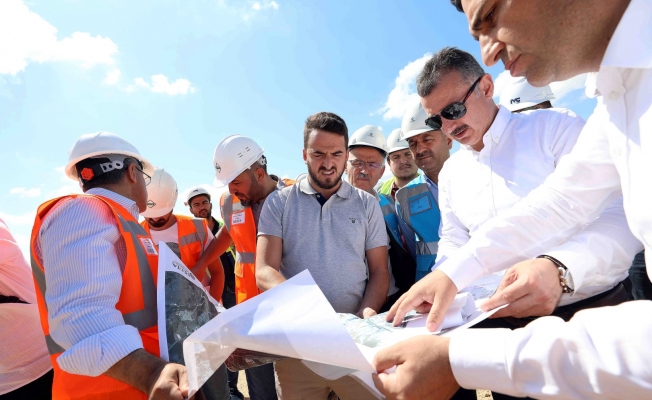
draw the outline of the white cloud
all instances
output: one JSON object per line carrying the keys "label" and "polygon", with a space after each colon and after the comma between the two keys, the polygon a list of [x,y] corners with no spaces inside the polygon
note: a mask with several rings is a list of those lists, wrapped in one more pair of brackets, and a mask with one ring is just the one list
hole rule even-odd
{"label": "white cloud", "polygon": [[[564,97],[577,90],[584,89],[587,76],[587,74],[582,74],[567,80],[558,82],[552,82],[550,85],[552,91],[555,96],[553,103],[561,102]],[[501,94],[511,79],[510,71],[502,71],[494,80],[495,87],[494,92],[494,99],[498,100]]]}
{"label": "white cloud", "polygon": [[100,36],[92,36],[88,33],[82,32],[75,32],[70,36],[58,41],[57,34],[57,29],[27,7],[22,0],[3,0],[0,4],[0,59],[0,74],[14,75],[24,70],[27,65],[32,62],[42,63],[56,61],[72,62],[84,68],[89,68],[96,65],[113,65],[119,48],[111,39]]}
{"label": "white cloud", "polygon": [[33,188],[17,187],[15,188],[10,189],[9,194],[12,195],[18,195],[22,198],[29,198],[38,197],[42,194],[40,188]]}
{"label": "white cloud", "polygon": [[196,88],[192,86],[191,82],[185,79],[178,79],[171,83],[166,76],[161,74],[151,76],[152,83],[151,84],[147,82],[141,77],[134,79],[134,85],[126,87],[126,91],[133,92],[137,88],[144,88],[156,93],[164,93],[171,96],[178,95],[183,95],[196,92]]}
{"label": "white cloud", "polygon": [[79,194],[83,193],[78,181],[73,181],[65,174],[64,169],[66,167],[60,166],[62,167],[56,167],[54,168],[59,177],[59,181],[61,185],[57,188],[48,192],[45,197],[49,199],[71,194]]}
{"label": "white cloud", "polygon": [[114,69],[110,71],[109,71],[106,76],[104,82],[106,84],[110,85],[114,85],[118,83],[120,79],[121,73],[122,72],[118,69]]}
{"label": "white cloud", "polygon": [[274,1],[267,1],[259,2],[257,1],[252,4],[252,9],[256,10],[254,11],[259,11],[263,9],[270,9],[278,10],[279,8],[279,4]]}
{"label": "white cloud", "polygon": [[0,210],[0,218],[5,221],[6,225],[27,225],[31,226],[34,222],[36,214],[36,210],[19,215],[14,215],[5,213]]}
{"label": "white cloud", "polygon": [[431,54],[425,54],[424,56],[407,64],[405,67],[400,70],[395,82],[395,86],[390,92],[384,106],[375,113],[382,114],[384,120],[388,120],[396,118],[401,119],[409,106],[417,102],[419,98],[416,92],[416,79],[427,61],[431,56]]}

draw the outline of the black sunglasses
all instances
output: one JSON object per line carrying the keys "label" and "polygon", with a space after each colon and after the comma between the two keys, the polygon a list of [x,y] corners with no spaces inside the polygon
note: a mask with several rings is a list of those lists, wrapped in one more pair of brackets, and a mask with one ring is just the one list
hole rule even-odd
{"label": "black sunglasses", "polygon": [[426,125],[434,130],[440,130],[442,126],[442,117],[449,120],[456,120],[462,118],[466,114],[467,110],[465,103],[477,85],[484,76],[483,74],[474,82],[461,102],[454,102],[443,108],[440,112],[440,114],[429,116],[425,121]]}

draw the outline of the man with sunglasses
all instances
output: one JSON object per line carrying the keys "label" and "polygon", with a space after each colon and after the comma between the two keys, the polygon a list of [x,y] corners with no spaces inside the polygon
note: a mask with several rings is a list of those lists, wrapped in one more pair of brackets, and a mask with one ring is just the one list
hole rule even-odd
{"label": "man with sunglasses", "polygon": [[155,279],[158,266],[158,253],[151,238],[137,222],[139,213],[147,208],[147,185],[153,172],[153,166],[140,155],[136,148],[119,136],[104,131],[81,136],[69,152],[69,162],[64,171],[68,177],[80,183],[84,194],[65,196],[47,201],[38,208],[31,243],[32,267],[41,322],[54,371],[52,398],[152,399],[182,399],[188,395],[188,385],[185,366],[169,363],[159,357]]}
{"label": "man with sunglasses", "polygon": [[[346,172],[349,182],[352,186],[365,191],[375,197],[381,207],[388,235],[388,266],[390,274],[390,282],[387,301],[380,311],[387,311],[393,304],[414,282],[414,260],[402,245],[401,232],[393,198],[389,195],[379,194],[374,188],[384,173],[388,147],[382,131],[378,127],[371,125],[366,125],[355,131],[348,141],[349,156],[347,161]],[[395,264],[398,268],[391,268]]]}
{"label": "man with sunglasses", "polygon": [[[647,257],[652,242],[650,174],[652,119],[652,9],[648,0],[570,2],[553,0],[541,2],[454,0],[455,6],[468,17],[470,33],[479,41],[485,64],[491,66],[502,60],[513,76],[525,76],[532,84],[540,86],[590,71],[586,94],[598,98],[598,103],[570,154],[565,157],[546,181],[507,213],[496,217],[475,234],[447,263],[466,266],[472,280],[476,273],[512,265],[521,255],[536,256],[537,243],[565,240],[574,229],[588,222],[622,194],[628,223],[635,236],[645,244]],[[578,398],[649,398],[652,391],[652,349],[649,344],[652,333],[652,301],[634,301],[616,306],[580,311],[570,322],[554,317],[543,317],[519,330],[467,330],[450,338],[429,336],[407,341],[379,352],[374,363],[379,372],[397,364],[395,375],[379,373],[375,383],[388,397],[405,399],[450,397],[457,387],[483,387],[518,396]],[[524,280],[507,275],[498,290],[482,308],[490,309],[519,299]],[[430,304],[420,308],[439,315],[450,303],[445,292],[437,292]]]}
{"label": "man with sunglasses", "polygon": [[409,107],[402,121],[402,138],[407,141],[414,160],[423,173],[396,192],[396,208],[403,235],[405,245],[416,262],[415,282],[429,274],[437,256],[438,249],[440,222],[440,214],[438,202],[438,180],[439,173],[445,161],[449,158],[452,141],[444,136],[441,132],[433,129],[425,124],[427,115],[419,102]]}

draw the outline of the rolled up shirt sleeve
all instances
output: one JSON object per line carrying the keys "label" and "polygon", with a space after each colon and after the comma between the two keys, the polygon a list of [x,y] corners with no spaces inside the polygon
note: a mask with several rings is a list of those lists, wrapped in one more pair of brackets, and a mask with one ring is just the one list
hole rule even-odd
{"label": "rolled up shirt sleeve", "polygon": [[648,398],[652,390],[652,348],[649,344],[649,339],[652,335],[652,326],[649,322],[649,317],[652,313],[652,301],[634,301],[615,306],[580,311],[568,323],[557,317],[541,317],[523,328],[512,331],[505,329],[471,329],[460,332],[451,338],[449,350],[449,358],[454,376],[462,387],[473,389],[481,388],[518,397],[553,398]]}
{"label": "rolled up shirt sleeve", "polygon": [[125,324],[121,313],[116,308],[122,286],[122,273],[118,253],[118,246],[125,246],[111,210],[100,200],[91,198],[76,198],[60,205],[47,215],[40,231],[39,246],[46,277],[45,299],[48,309],[48,319],[51,338],[65,350],[57,359],[59,366],[66,372],[83,375],[96,376],[106,372],[111,366],[130,353],[143,347],[137,328]]}

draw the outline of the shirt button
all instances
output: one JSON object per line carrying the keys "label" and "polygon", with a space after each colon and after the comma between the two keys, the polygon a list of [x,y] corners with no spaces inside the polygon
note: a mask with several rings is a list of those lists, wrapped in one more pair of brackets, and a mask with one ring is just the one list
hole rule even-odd
{"label": "shirt button", "polygon": [[609,95],[609,98],[614,101],[618,100],[621,96],[621,94],[620,93],[616,91],[612,91]]}

